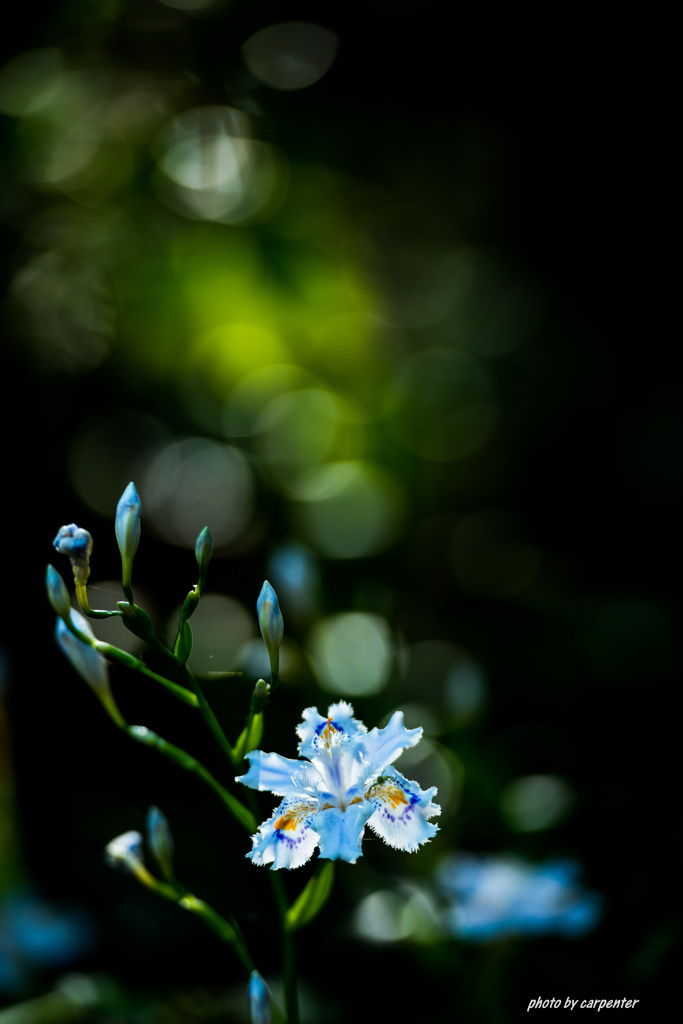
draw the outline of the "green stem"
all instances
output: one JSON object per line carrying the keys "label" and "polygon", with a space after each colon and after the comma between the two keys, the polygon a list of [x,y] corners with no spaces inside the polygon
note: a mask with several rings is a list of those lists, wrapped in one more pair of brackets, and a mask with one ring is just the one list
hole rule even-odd
{"label": "green stem", "polygon": [[[288,908],[288,900],[282,879],[277,871],[268,870],[269,879],[273,892],[278,912],[282,937],[284,990],[288,1024],[299,1024],[298,989],[295,954],[294,937],[291,931],[287,928],[286,919]],[[249,789],[247,797],[253,816],[257,818],[259,814],[258,804],[254,793]]]}
{"label": "green stem", "polygon": [[254,970],[255,966],[250,954],[243,936],[236,921],[229,922],[210,906],[190,893],[177,900],[180,906],[194,913],[224,941],[228,942],[234,949],[249,974]]}
{"label": "green stem", "polygon": [[[233,762],[233,750],[205,696],[198,681],[187,665],[182,664],[170,650],[158,639],[155,635],[152,641],[155,648],[189,684],[196,698],[197,704],[215,737],[229,761]],[[185,693],[190,692],[185,688],[179,689],[185,689]]]}
{"label": "green stem", "polygon": [[227,758],[232,763],[234,762],[233,749],[221,727],[214,713],[209,704],[197,679],[187,666],[183,666],[183,673],[185,678],[190,685],[197,699],[199,708]]}
{"label": "green stem", "polygon": [[128,668],[138,671],[161,684],[178,698],[193,707],[199,707],[199,702],[195,694],[186,688],[172,682],[165,677],[153,672],[142,660],[127,652],[112,645],[95,639],[77,628],[70,617],[63,619],[64,623],[73,635],[83,643],[93,647],[105,657]]}
{"label": "green stem", "polygon": [[[235,918],[231,914],[227,920],[206,903],[184,889],[184,895],[179,893],[178,905],[194,913],[223,940],[230,944],[240,959],[249,976],[256,968],[243,935]],[[273,1000],[274,1019],[287,1023],[277,1003]]]}
{"label": "green stem", "polygon": [[249,974],[254,970],[255,966],[239,926],[234,918],[228,921],[214,909],[191,893],[186,888],[176,881],[165,883],[153,877],[143,865],[136,874],[141,882],[158,895],[195,914],[223,940],[231,945]]}
{"label": "green stem", "polygon": [[257,822],[252,812],[232,794],[220,784],[202,763],[181,749],[169,743],[155,733],[143,726],[129,726],[124,724],[120,726],[130,737],[146,746],[153,747],[182,768],[196,775],[212,788],[230,812],[244,829],[251,834],[257,830]]}
{"label": "green stem", "polygon": [[284,989],[288,1020],[288,1024],[299,1024],[298,992],[294,935],[286,926],[286,915],[288,907],[288,902],[283,882],[277,872],[269,871],[271,882],[278,908],[280,919],[282,936]]}
{"label": "green stem", "polygon": [[149,669],[144,662],[140,661],[136,667],[138,671],[159,683],[172,693],[179,699],[191,706],[197,708],[199,707],[199,702],[195,694],[190,691],[186,688],[172,682],[165,677],[158,674]]}
{"label": "green stem", "polygon": [[86,617],[98,619],[114,616],[121,616],[121,610],[94,610],[90,607],[87,592],[86,582],[76,579],[75,582],[76,595],[81,610]]}

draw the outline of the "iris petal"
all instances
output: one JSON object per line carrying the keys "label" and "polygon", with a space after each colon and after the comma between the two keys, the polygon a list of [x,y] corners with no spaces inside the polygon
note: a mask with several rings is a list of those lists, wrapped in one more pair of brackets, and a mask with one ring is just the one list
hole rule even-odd
{"label": "iris petal", "polygon": [[392,716],[388,724],[382,729],[374,728],[358,743],[369,766],[367,776],[379,774],[400,755],[403,749],[413,746],[418,743],[422,735],[422,728],[408,729],[404,726],[402,712],[396,711]]}
{"label": "iris petal", "polygon": [[250,763],[250,767],[247,773],[235,779],[251,788],[263,791],[269,791],[281,796],[289,794],[296,785],[295,778],[306,767],[305,763],[299,760],[289,759],[275,753],[265,753],[259,750],[249,752],[246,756]]}
{"label": "iris petal", "polygon": [[327,718],[320,715],[317,708],[311,707],[304,710],[302,723],[297,727],[297,733],[300,739],[299,752],[302,757],[312,758],[318,749],[316,739],[330,720],[334,723],[334,727],[343,731],[346,736],[353,737],[363,735],[367,732],[365,725],[360,721],[353,718],[353,707],[346,702],[341,701],[328,707]]}
{"label": "iris petal", "polygon": [[332,860],[340,859],[353,863],[362,855],[361,847],[365,824],[374,808],[365,801],[348,807],[343,811],[337,807],[330,807],[317,813],[312,820],[313,826],[319,834],[320,842],[320,857]]}
{"label": "iris petal", "polygon": [[260,826],[258,833],[252,837],[254,848],[246,855],[256,865],[271,865],[272,870],[300,867],[309,860],[318,844],[320,836],[310,825],[318,804],[317,800],[296,798],[284,799],[272,816]]}
{"label": "iris petal", "polygon": [[371,829],[390,846],[409,852],[415,852],[421,844],[434,837],[439,827],[426,820],[441,813],[441,808],[430,800],[436,794],[436,787],[423,792],[417,783],[406,780],[394,767],[388,769],[383,778],[370,786],[366,792],[366,800],[372,807],[374,812],[367,822]]}

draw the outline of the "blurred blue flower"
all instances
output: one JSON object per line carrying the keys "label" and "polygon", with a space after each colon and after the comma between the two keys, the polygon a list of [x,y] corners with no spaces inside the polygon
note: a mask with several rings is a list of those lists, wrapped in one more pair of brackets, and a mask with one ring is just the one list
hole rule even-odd
{"label": "blurred blue flower", "polygon": [[84,911],[74,908],[59,909],[44,901],[28,890],[13,891],[0,905],[0,990],[11,993],[20,991],[32,971],[42,969],[64,969],[88,952],[95,939],[94,925]]}
{"label": "blurred blue flower", "polygon": [[576,882],[581,868],[573,861],[549,861],[539,867],[508,857],[479,857],[460,855],[447,859],[439,868],[438,879],[442,891],[453,901],[446,914],[446,929],[455,936],[466,940],[484,942],[514,935],[532,936],[555,933],[568,937],[580,937],[595,927],[601,916],[602,899],[599,895],[582,889]]}
{"label": "blurred blue flower", "polygon": [[297,542],[287,542],[276,547],[268,561],[268,571],[277,589],[281,593],[290,612],[300,619],[305,619],[311,616],[317,606],[320,576],[315,554],[306,546]]}

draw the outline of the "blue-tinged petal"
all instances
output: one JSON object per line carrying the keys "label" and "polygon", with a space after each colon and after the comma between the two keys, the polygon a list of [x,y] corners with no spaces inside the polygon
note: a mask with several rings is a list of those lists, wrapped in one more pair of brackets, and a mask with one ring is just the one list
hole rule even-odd
{"label": "blue-tinged petal", "polygon": [[258,971],[254,970],[251,975],[248,990],[251,1019],[252,1024],[272,1024],[272,996],[268,987],[261,976]]}
{"label": "blue-tinged petal", "polygon": [[60,554],[69,556],[76,580],[82,582],[87,581],[90,573],[89,561],[93,546],[93,539],[89,532],[72,523],[61,527],[53,542],[54,546]]}
{"label": "blue-tinged petal", "polygon": [[122,582],[124,587],[130,586],[133,560],[139,543],[141,532],[140,518],[141,508],[140,500],[134,483],[130,482],[124,491],[118,503],[115,521],[115,533],[122,560]]}
{"label": "blue-tinged petal", "polygon": [[352,737],[363,736],[367,731],[365,725],[360,721],[353,718],[353,707],[346,702],[342,701],[330,706],[326,717],[320,715],[317,708],[311,707],[304,710],[303,715],[303,722],[296,728],[300,739],[298,750],[302,757],[312,758],[325,740],[325,730],[342,735]]}
{"label": "blue-tinged petal", "polygon": [[246,774],[239,777],[235,780],[251,788],[263,791],[270,791],[277,795],[282,796],[299,791],[305,783],[304,775],[309,766],[302,761],[286,758],[275,753],[265,753],[259,750],[249,752],[246,756],[250,763],[250,767]]}
{"label": "blue-tinged petal", "polygon": [[367,778],[378,774],[396,759],[405,748],[411,747],[418,743],[422,735],[422,727],[408,730],[404,725],[402,712],[396,711],[392,716],[388,724],[382,729],[374,728],[365,736],[357,741],[357,746],[362,752],[368,767]]}
{"label": "blue-tinged petal", "polygon": [[257,601],[257,612],[262,636],[269,655],[273,675],[277,675],[279,670],[279,651],[284,633],[284,624],[276,593],[268,581],[264,582]]}
{"label": "blue-tinged petal", "polygon": [[364,801],[349,806],[343,811],[338,807],[328,807],[318,812],[311,821],[313,826],[319,834],[320,848],[320,857],[332,860],[341,859],[353,864],[362,854],[361,845],[366,821],[373,810],[372,806]]}
{"label": "blue-tinged petal", "polygon": [[48,565],[46,572],[46,585],[48,594],[48,598],[55,612],[64,619],[68,619],[71,609],[71,602],[67,588],[61,576],[52,565]]}
{"label": "blue-tinged petal", "polygon": [[311,826],[311,822],[319,803],[317,799],[303,798],[285,798],[271,817],[261,825],[257,834],[252,836],[253,848],[246,856],[256,865],[271,865],[272,870],[300,867],[310,859],[319,841],[319,835]]}
{"label": "blue-tinged petal", "polygon": [[303,721],[297,726],[296,731],[300,739],[298,750],[302,757],[312,757],[317,750],[315,741],[318,734],[326,725],[327,719],[320,715],[317,708],[309,707],[304,710],[303,715]]}
{"label": "blue-tinged petal", "polygon": [[328,707],[327,716],[340,726],[349,736],[353,737],[359,735],[363,735],[367,733],[367,729],[363,722],[353,717],[354,711],[352,705],[344,701],[340,701]]}
{"label": "blue-tinged petal", "polygon": [[[108,664],[106,660],[96,649],[85,642],[80,640],[69,631],[63,619],[59,618],[56,623],[55,638],[60,648],[69,660],[74,668],[88,684],[101,698],[111,696]],[[71,615],[73,623],[79,631],[94,639],[94,635],[89,622],[78,610],[72,608]]]}
{"label": "blue-tinged petal", "polygon": [[431,801],[436,792],[436,786],[424,791],[414,782],[407,781],[395,768],[390,767],[381,778],[371,785],[366,792],[366,800],[372,807],[374,812],[367,822],[371,829],[390,846],[409,852],[415,852],[420,845],[432,838],[439,828],[427,820],[441,813],[441,808]]}

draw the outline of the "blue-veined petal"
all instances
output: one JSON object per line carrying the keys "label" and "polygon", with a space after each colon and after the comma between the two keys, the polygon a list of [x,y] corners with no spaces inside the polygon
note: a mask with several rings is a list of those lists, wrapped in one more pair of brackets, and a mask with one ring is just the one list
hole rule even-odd
{"label": "blue-veined petal", "polygon": [[286,758],[275,753],[265,753],[259,750],[249,752],[246,756],[250,763],[250,768],[246,774],[235,779],[251,788],[263,791],[269,791],[281,796],[291,793],[293,789],[300,788],[295,778],[309,767],[302,761]]}
{"label": "blue-veined petal", "polygon": [[341,701],[328,708],[327,718],[320,715],[317,708],[309,707],[303,711],[303,721],[297,728],[297,733],[300,739],[299,748],[300,756],[312,758],[319,748],[319,738],[329,723],[337,730],[350,737],[362,736],[368,731],[362,722],[353,718],[353,707],[346,702]]}
{"label": "blue-veined petal", "polygon": [[260,826],[258,833],[252,837],[254,848],[246,855],[256,865],[271,865],[273,870],[300,867],[309,860],[318,844],[319,835],[310,824],[319,804],[317,799],[292,797],[284,799],[272,816]]}
{"label": "blue-veined petal", "polygon": [[411,747],[418,743],[422,735],[422,728],[406,729],[403,722],[403,712],[396,711],[392,716],[388,724],[382,729],[374,728],[364,737],[360,740],[358,745],[362,749],[365,760],[369,767],[368,776],[382,772],[384,768],[393,762],[405,748]]}
{"label": "blue-veined petal", "polygon": [[442,809],[431,801],[437,787],[422,792],[417,783],[408,781],[395,768],[389,767],[381,779],[371,785],[366,792],[366,802],[370,804],[374,812],[368,821],[369,827],[390,846],[409,852],[415,852],[421,844],[433,838],[439,827],[426,820],[440,814]]}
{"label": "blue-veined petal", "polygon": [[361,845],[366,821],[373,811],[373,807],[366,801],[347,806],[344,811],[335,806],[322,809],[314,816],[312,823],[319,835],[321,857],[333,860],[339,859],[354,863],[362,854]]}

